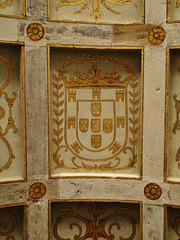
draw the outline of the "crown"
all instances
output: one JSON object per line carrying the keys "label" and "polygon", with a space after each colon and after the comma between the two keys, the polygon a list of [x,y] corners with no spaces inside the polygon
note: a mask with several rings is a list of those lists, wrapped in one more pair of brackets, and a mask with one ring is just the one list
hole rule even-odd
{"label": "crown", "polygon": [[128,84],[131,77],[127,77],[123,79],[121,78],[123,78],[121,74],[118,74],[115,68],[112,68],[110,72],[104,71],[103,73],[101,69],[97,67],[97,63],[100,61],[96,58],[95,58],[91,61],[93,64],[92,68],[87,71],[83,72],[85,73],[82,72],[78,69],[76,69],[74,75],[70,75],[69,77],[64,77],[65,86],[68,87],[97,86],[110,86],[127,87]]}

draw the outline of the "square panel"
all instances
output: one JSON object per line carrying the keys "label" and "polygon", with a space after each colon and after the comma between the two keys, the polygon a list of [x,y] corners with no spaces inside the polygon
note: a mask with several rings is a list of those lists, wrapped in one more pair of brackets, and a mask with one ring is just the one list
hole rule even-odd
{"label": "square panel", "polygon": [[0,16],[14,17],[19,18],[24,18],[25,16],[25,0],[1,0],[0,3]]}
{"label": "square panel", "polygon": [[25,108],[24,85],[24,59],[23,54],[24,48],[22,45],[10,44],[0,44],[0,150],[0,182],[14,181],[23,180],[26,176],[26,156],[25,133]]}
{"label": "square panel", "polygon": [[82,49],[50,47],[49,50],[49,146],[50,168],[50,177],[122,177],[141,178],[142,127],[142,49]]}
{"label": "square panel", "polygon": [[180,22],[180,0],[168,0],[167,6],[168,10],[167,13],[168,11],[168,22]]}
{"label": "square panel", "polygon": [[21,240],[25,240],[27,239],[26,226],[26,205],[24,204],[16,204],[18,205],[14,205],[0,206],[0,239],[3,240],[11,239],[14,240],[16,239]]}
{"label": "square panel", "polygon": [[59,239],[79,239],[83,240],[98,239],[122,239],[126,240],[131,239],[138,240],[142,239],[142,235],[141,231],[142,227],[141,220],[141,203],[111,202],[49,202],[50,226],[50,240]]}
{"label": "square panel", "polygon": [[168,64],[167,63],[168,72],[167,76],[166,97],[166,133],[165,156],[165,162],[166,166],[165,173],[165,178],[169,181],[176,182],[180,182],[180,143],[179,145],[180,139],[180,119],[179,121],[180,113],[180,97],[179,93],[180,89],[180,75],[179,71],[180,67],[180,48],[176,47],[170,47],[168,50],[168,54],[167,58]]}
{"label": "square panel", "polygon": [[74,1],[52,0],[48,0],[48,19],[54,21],[77,22],[91,23],[120,24],[140,24],[144,23],[144,0],[121,0],[117,1],[111,0],[105,0],[101,1],[97,0],[80,0]]}
{"label": "square panel", "polygon": [[165,240],[179,239],[180,237],[180,206],[169,205],[165,205],[165,236]]}

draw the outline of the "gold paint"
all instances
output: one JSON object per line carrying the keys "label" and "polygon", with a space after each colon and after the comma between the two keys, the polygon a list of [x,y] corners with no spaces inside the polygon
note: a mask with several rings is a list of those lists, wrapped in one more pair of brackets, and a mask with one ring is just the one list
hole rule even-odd
{"label": "gold paint", "polygon": [[[172,227],[176,233],[179,238],[180,238],[180,231],[179,227],[180,221],[180,216],[176,217],[176,218],[173,223],[172,226]],[[180,5],[180,2],[179,3]]]}
{"label": "gold paint", "polygon": [[174,95],[173,97],[175,102],[176,114],[176,122],[174,123],[173,132],[174,133],[176,134],[176,130],[180,130],[180,121],[179,117],[180,111],[180,100],[177,99],[177,95]]}
{"label": "gold paint", "polygon": [[11,227],[8,231],[7,226],[7,225],[2,223],[2,221],[0,225],[2,229],[3,227],[3,231],[2,233],[0,228],[0,236],[5,236],[7,240],[8,239],[16,239],[11,235],[10,235],[14,230],[17,224],[17,222],[16,218],[14,214],[7,210],[3,210],[1,207],[0,212],[0,216],[2,216],[3,215],[8,217],[11,221]]}
{"label": "gold paint", "polygon": [[149,183],[151,184],[146,185],[144,189],[144,193],[147,198],[151,200],[156,200],[160,198],[162,194],[162,189],[158,184],[154,183]]}
{"label": "gold paint", "polygon": [[164,40],[166,36],[166,32],[165,31],[161,26],[158,26],[153,28],[149,31],[148,36],[148,38],[151,44],[152,43],[154,45],[158,45],[162,44],[162,43]]}
{"label": "gold paint", "polygon": [[[5,205],[0,206],[0,212],[5,212],[6,211],[2,209],[5,208],[9,208],[13,207],[22,206],[24,207],[24,219],[23,223],[24,229],[23,234],[24,240],[27,240],[27,203],[19,203],[15,204],[11,204]],[[9,215],[12,215],[11,221],[12,220],[13,225],[12,225],[11,229],[13,228],[14,231],[14,227],[16,226],[14,226],[16,219],[14,217],[16,216],[13,216],[15,214],[13,214],[8,211],[8,215],[10,217]],[[13,240],[14,239],[13,236],[9,236],[9,239],[7,235],[7,240],[11,240],[11,239]],[[11,233],[12,231],[10,233],[10,229],[8,232],[8,234]],[[4,235],[4,230],[3,233]],[[1,232],[0,235],[1,237]],[[5,237],[7,234],[6,232],[6,234]],[[1,213],[0,214],[1,216]]]}
{"label": "gold paint", "polygon": [[[119,208],[114,212],[110,214],[103,218],[101,215],[103,215],[106,211],[105,205],[109,205],[110,209],[112,207],[113,203],[112,203],[111,203],[89,202],[91,203],[82,203],[80,204],[87,205],[88,207],[88,213],[93,216],[93,220],[88,219],[83,217],[79,212],[74,214],[74,210],[71,208],[63,208],[59,207],[58,210],[63,213],[66,212],[68,213],[59,216],[55,223],[53,227],[53,235],[54,235],[56,239],[60,239],[65,240],[65,239],[60,237],[58,233],[58,225],[61,224],[61,221],[66,220],[70,217],[72,217],[78,221],[78,223],[74,223],[72,224],[79,228],[80,232],[79,237],[82,233],[82,228],[80,223],[79,225],[79,220],[80,220],[85,224],[86,230],[81,239],[84,240],[88,238],[92,238],[94,240],[98,239],[100,236],[100,238],[104,238],[108,240],[112,240],[112,234],[111,230],[113,226],[117,226],[117,229],[121,229],[120,220],[113,221],[108,227],[106,230],[106,222],[110,220],[113,220],[113,218],[122,217],[126,218],[131,225],[132,229],[132,231],[129,237],[125,238],[122,239],[127,240],[133,240],[136,234],[136,221],[129,215],[123,212],[129,212],[127,211],[131,209],[131,207],[127,207],[125,208],[121,207]],[[81,206],[79,203],[79,209]]]}
{"label": "gold paint", "polygon": [[[143,101],[142,103],[143,97],[143,63],[144,59],[143,48],[141,47],[102,47],[82,46],[77,46],[71,45],[73,46],[65,45],[48,45],[48,50],[47,48],[48,54],[48,83],[49,109],[49,119],[51,119],[51,99],[50,94],[51,96],[50,81],[50,48],[53,47],[73,48],[76,49],[105,49],[126,49],[133,50],[131,49],[137,50],[141,50],[141,83],[142,81],[141,90],[141,112],[143,107]],[[116,178],[127,179],[141,179],[142,175],[142,129],[143,117],[141,113],[140,122],[140,160],[139,158],[140,166],[140,177],[115,177]],[[108,164],[100,165],[99,167],[96,165],[92,166],[83,164],[83,168],[82,166],[78,166],[75,162],[76,157],[73,157],[72,160],[73,163],[76,167],[74,169],[78,168],[79,169],[94,170],[92,169],[98,170],[96,169],[105,170],[114,169]],[[50,160],[49,169],[49,174],[50,178],[56,179],[61,178],[70,178],[67,176],[53,176],[52,178],[51,172],[52,174],[51,157],[51,123],[49,120],[49,162]],[[57,159],[53,153],[53,159],[57,165],[58,164],[59,164],[61,165],[59,166],[69,170],[64,164],[63,159],[60,164],[59,160],[60,160],[60,155],[57,162]],[[118,168],[120,169],[127,169],[132,166],[133,161],[131,160],[127,167]],[[117,163],[114,167],[118,166],[121,160],[121,159],[117,157],[114,159],[118,162]],[[69,151],[65,144],[59,147],[65,149],[65,151]],[[70,176],[73,178],[84,178],[87,176]],[[96,176],[89,176],[89,178],[93,177],[94,178],[107,178],[107,177],[103,176],[104,177]],[[114,178],[110,176],[109,178]],[[127,142],[127,137],[126,140]]]}
{"label": "gold paint", "polygon": [[31,198],[35,199],[39,199],[43,197],[45,195],[46,191],[46,187],[43,183],[39,182],[35,182],[37,183],[32,184],[29,189],[29,194]]}
{"label": "gold paint", "polygon": [[3,3],[0,3],[0,8],[6,8],[7,6],[11,6],[12,5],[12,1],[14,0],[7,0]]}
{"label": "gold paint", "polygon": [[44,36],[45,32],[44,27],[39,23],[32,23],[28,25],[27,28],[27,35],[29,39],[33,41],[37,41],[41,40]]}
{"label": "gold paint", "polygon": [[[0,14],[0,17],[15,18],[20,19],[24,19],[26,16],[26,4],[25,0],[21,0],[22,2],[22,15],[12,15],[6,14],[8,15],[4,14]],[[5,0],[8,1],[14,1],[12,0]],[[0,4],[4,4],[5,3],[0,3]],[[18,44],[20,43],[15,43]],[[22,44],[21,42],[20,44]]]}
{"label": "gold paint", "polygon": [[[22,89],[22,100],[23,116],[23,132],[24,156],[24,174],[23,179],[4,181],[3,182],[3,183],[16,182],[22,182],[26,180],[27,171],[26,160],[26,124],[25,111],[26,113],[25,104],[25,80],[24,74],[25,76],[24,70],[25,72],[24,63],[24,43],[20,42],[0,41],[0,44],[9,44],[14,45],[21,46],[21,69]],[[7,141],[3,135],[1,135],[1,126],[0,129],[0,137],[5,143],[9,151],[9,158],[7,162],[3,167],[4,169],[8,169],[10,166],[12,162],[12,159],[14,155],[11,148],[10,144]],[[9,64],[8,68],[9,70],[8,76],[7,79],[4,83],[4,84],[0,86],[0,93],[4,94],[5,92],[6,91],[1,92],[2,87],[4,90],[8,85],[11,79],[13,69],[10,68],[10,61],[9,62],[8,58],[5,58],[1,55],[0,55],[5,62],[6,60],[7,65]],[[14,124],[14,120],[12,119],[12,99],[8,100],[9,101],[9,114],[11,117],[9,117],[8,125],[7,125],[5,133],[7,133],[10,127],[14,129],[14,133],[16,133],[16,128]],[[8,98],[8,96],[5,94],[7,96],[7,100]],[[14,96],[16,95],[15,93]]]}
{"label": "gold paint", "polygon": [[179,8],[180,6],[180,0],[177,0],[176,4],[176,8]]}
{"label": "gold paint", "polygon": [[[111,4],[120,6],[125,5],[130,5],[137,8],[137,5],[130,0],[117,0],[119,1],[113,0],[92,0],[92,9],[93,11],[89,14],[91,18],[92,18],[96,21],[98,21],[98,19],[103,17],[103,12],[101,11],[100,10],[99,4],[101,3],[107,10],[115,14],[120,14],[120,12],[118,12],[111,8],[106,2],[106,1]],[[60,3],[56,6],[56,10],[57,12],[59,8],[65,6],[74,6],[78,5],[83,4],[81,8],[77,11],[74,12],[74,14],[79,14],[84,10],[87,8],[89,8],[89,6],[91,2],[91,0],[74,0],[68,1],[60,0]]]}
{"label": "gold paint", "polygon": [[[71,23],[75,22],[79,23],[77,22],[82,23],[93,24],[93,22],[85,21],[75,21],[71,20],[57,19],[50,18],[50,0],[47,0],[47,7],[48,11],[47,13],[48,17],[48,21],[63,22],[71,22]],[[115,24],[128,25],[132,25],[143,24],[145,23],[145,0],[142,0],[142,15],[141,13],[142,17],[142,21],[138,22],[131,22],[123,23],[119,22]],[[104,25],[105,24],[114,24],[116,23],[114,22],[103,22]],[[94,23],[98,24],[102,24],[102,23],[97,21]],[[100,0],[103,2],[106,2],[102,0]]]}
{"label": "gold paint", "polygon": [[[9,113],[8,122],[4,132],[3,131],[1,125],[0,128],[0,138],[5,144],[8,150],[9,154],[9,155],[8,159],[4,165],[5,166],[0,167],[0,172],[2,172],[4,170],[9,168],[12,163],[12,159],[15,158],[11,146],[5,137],[8,133],[9,129],[14,129],[13,133],[16,134],[18,131],[15,125],[14,119],[13,119],[12,115],[12,111],[13,105],[16,99],[17,95],[17,93],[15,92],[13,92],[14,97],[13,98],[9,98],[7,93],[4,91],[10,82],[12,76],[13,68],[11,67],[11,63],[9,59],[4,57],[5,56],[0,55],[0,59],[2,59],[8,66],[8,76],[6,80],[0,87],[0,99],[4,94],[4,97],[8,105],[9,109]],[[4,114],[5,116],[5,109],[3,112],[1,109],[1,116],[2,118]]]}
{"label": "gold paint", "polygon": [[[168,98],[169,93],[169,89],[170,75],[170,50],[173,49],[180,49],[180,46],[175,46],[171,47],[168,47],[167,49],[167,53],[166,70],[166,93],[165,110],[165,141],[164,158],[165,163],[164,166],[164,180],[165,182],[174,183],[180,183],[180,181],[169,180],[168,177],[168,166],[167,159],[168,141],[168,112],[169,106],[168,108],[169,102],[169,96]],[[179,166],[179,161],[178,163],[178,168]]]}

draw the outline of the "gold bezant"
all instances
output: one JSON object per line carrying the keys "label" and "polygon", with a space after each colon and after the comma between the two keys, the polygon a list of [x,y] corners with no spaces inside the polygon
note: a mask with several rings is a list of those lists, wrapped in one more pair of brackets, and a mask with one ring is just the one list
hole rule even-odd
{"label": "gold bezant", "polygon": [[[92,0],[92,9],[93,11],[89,14],[91,18],[95,19],[97,21],[98,19],[103,17],[103,13],[104,12],[100,11],[100,3],[109,11],[110,11],[115,14],[120,14],[120,12],[118,12],[110,7],[106,2],[110,3],[110,4],[119,6],[126,5],[130,5],[137,8],[137,5],[130,0]],[[82,6],[79,10],[74,12],[74,14],[78,14],[80,13],[87,8],[89,8],[91,0],[58,0],[61,2],[56,6],[56,10],[57,12],[59,8],[65,6],[74,6],[82,4]]]}
{"label": "gold bezant", "polygon": [[41,24],[37,23],[32,23],[28,25],[27,28],[27,35],[29,39],[33,41],[37,41],[41,40],[44,36],[45,32],[44,28]]}

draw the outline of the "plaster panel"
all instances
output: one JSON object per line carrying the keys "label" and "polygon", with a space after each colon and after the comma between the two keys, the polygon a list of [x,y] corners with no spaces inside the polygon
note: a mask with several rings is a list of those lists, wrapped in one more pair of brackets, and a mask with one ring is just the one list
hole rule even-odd
{"label": "plaster panel", "polygon": [[180,208],[179,206],[171,205],[166,205],[165,208],[165,230],[164,228],[165,236],[165,240],[178,239],[179,239],[180,235],[180,231],[179,227],[180,221]]}
{"label": "plaster panel", "polygon": [[141,69],[141,50],[119,49],[118,51],[97,49],[94,51],[87,49],[76,50],[72,49],[50,48],[49,90],[50,138],[49,136],[50,146],[49,152],[51,164],[50,175],[53,177],[81,176],[120,177],[130,177],[138,178],[141,174],[141,150],[142,92]]}
{"label": "plaster panel", "polygon": [[17,0],[19,1],[13,0],[1,0],[0,3],[0,16],[18,17],[24,17],[25,15],[25,1],[23,0]]}
{"label": "plaster panel", "polygon": [[0,46],[0,70],[1,68],[0,77],[0,150],[0,181],[9,181],[22,180],[25,176],[26,147],[25,144],[25,115],[24,94],[23,65],[24,60],[22,56],[23,47],[16,45],[15,46],[2,44]]}
{"label": "plaster panel", "polygon": [[1,240],[12,239],[25,240],[27,239],[26,232],[26,213],[25,206],[23,205],[16,205],[18,206],[13,206],[1,207],[0,205],[0,227],[1,225],[0,234],[0,238]]}
{"label": "plaster panel", "polygon": [[[136,203],[129,203],[107,202],[54,202],[50,204],[51,211],[50,234],[50,240],[59,239],[73,239],[77,236],[84,240],[87,239],[111,239],[112,237],[115,239],[132,239],[137,240],[141,239],[141,221],[140,204]],[[71,229],[71,231],[67,230]]]}
{"label": "plaster panel", "polygon": [[166,107],[166,133],[167,131],[166,137],[165,156],[167,169],[166,178],[170,181],[180,182],[180,147],[179,143],[180,135],[180,100],[179,90],[180,86],[179,75],[179,71],[180,65],[179,67],[180,55],[180,49],[176,48],[174,49],[170,49],[170,53],[168,56],[168,70],[169,68],[168,74],[169,72],[168,77],[166,94],[167,98]]}
{"label": "plaster panel", "polygon": [[168,22],[180,22],[180,1],[178,0],[168,0],[168,6],[167,4],[168,10]]}
{"label": "plaster panel", "polygon": [[142,23],[144,22],[144,1],[134,0],[125,0],[115,1],[111,0],[105,1],[93,0],[92,2],[84,0],[72,1],[65,2],[61,0],[48,0],[49,5],[48,13],[48,17],[50,20],[54,20],[74,22],[103,23],[107,23],[111,24],[114,23],[118,24],[119,23],[123,24]]}

